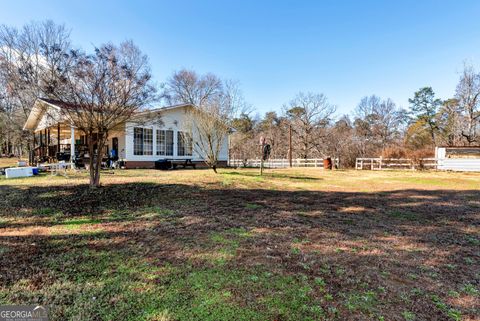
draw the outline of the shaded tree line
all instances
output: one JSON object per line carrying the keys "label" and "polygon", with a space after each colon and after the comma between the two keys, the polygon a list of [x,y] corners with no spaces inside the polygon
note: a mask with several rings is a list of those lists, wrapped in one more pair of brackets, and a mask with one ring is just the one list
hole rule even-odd
{"label": "shaded tree line", "polygon": [[44,22],[33,22],[19,29],[5,25],[0,25],[0,150],[2,154],[19,154],[31,148],[32,142],[32,134],[22,130],[25,122],[35,101],[39,97],[48,97],[45,93],[46,83],[56,85],[55,81],[62,64],[65,60],[64,54],[71,49],[70,32],[62,25],[57,25],[51,21]]}
{"label": "shaded tree line", "polygon": [[335,116],[335,105],[330,104],[324,94],[308,93],[299,93],[288,104],[284,105],[281,112],[271,111],[262,116],[247,114],[243,114],[232,120],[232,126],[237,130],[232,139],[231,156],[237,159],[248,159],[260,157],[259,137],[265,137],[272,148],[272,158],[288,158],[290,131],[292,135],[292,158],[313,158],[338,157],[342,167],[354,167],[356,157],[433,157],[435,146],[480,146],[480,74],[471,66],[465,66],[458,83],[454,97],[444,100],[437,97],[431,87],[420,88],[409,100],[409,108],[398,107],[389,97],[384,99],[375,95],[363,97],[351,114]]}
{"label": "shaded tree line", "polygon": [[265,137],[267,141],[272,147],[272,158],[288,158],[290,134],[292,143],[292,158],[313,158],[338,157],[342,166],[348,167],[353,165],[356,157],[369,157],[374,154],[396,144],[402,140],[407,120],[407,111],[397,107],[390,99],[384,100],[376,96],[365,97],[359,103],[352,116],[346,115],[335,118],[336,107],[329,102],[325,95],[312,93],[299,93],[287,104],[283,108],[281,113],[273,112],[268,112],[262,117],[254,117],[244,114],[232,121],[232,126],[237,130],[232,139],[232,157],[240,159],[258,158],[260,150],[258,145],[259,137]]}

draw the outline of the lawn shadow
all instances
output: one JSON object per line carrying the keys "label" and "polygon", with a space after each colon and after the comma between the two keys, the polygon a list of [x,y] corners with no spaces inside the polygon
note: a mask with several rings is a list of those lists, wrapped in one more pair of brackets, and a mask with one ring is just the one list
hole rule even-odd
{"label": "lawn shadow", "polygon": [[[50,273],[66,273],[65,266],[74,271],[77,263],[82,271],[82,282],[96,282],[101,276],[119,270],[118,266],[133,259],[139,262],[149,262],[153,266],[222,271],[255,270],[260,266],[271,274],[294,275],[311,280],[323,280],[337,302],[346,302],[350,308],[335,306],[347,318],[353,312],[369,314],[370,309],[355,311],[356,295],[371,289],[384,288],[385,293],[374,294],[385,302],[381,309],[387,315],[400,315],[399,307],[409,306],[421,320],[436,315],[440,320],[443,315],[429,297],[434,294],[441,296],[447,289],[458,291],[467,285],[480,283],[475,272],[480,263],[478,228],[480,217],[480,190],[429,190],[407,189],[369,193],[365,192],[286,191],[259,189],[237,189],[212,185],[207,187],[178,184],[130,183],[112,184],[93,190],[86,185],[50,186],[0,186],[0,218],[4,220],[0,227],[0,250],[3,258],[0,268],[3,287],[10,287],[25,281],[33,288],[43,285],[43,277],[55,277]],[[237,299],[248,302],[253,290],[236,291]],[[318,301],[327,306],[321,291],[312,290]],[[42,229],[55,225],[61,227],[56,235]],[[451,307],[469,313],[460,303],[449,302]],[[74,234],[62,228],[65,224],[79,229]],[[423,293],[409,294],[416,289],[429,292],[430,296]],[[176,279],[187,278],[187,274],[179,274]],[[107,265],[109,255],[116,259]],[[401,301],[408,294],[409,303]],[[240,175],[235,172],[227,172],[231,175]]]}
{"label": "lawn shadow", "polygon": [[267,177],[285,179],[297,180],[314,181],[318,181],[322,179],[320,178],[311,176],[295,175],[286,174],[275,172],[264,172],[262,176],[258,173],[246,172],[228,171],[230,172],[222,172],[222,174],[238,176],[253,177],[262,178],[269,178]]}

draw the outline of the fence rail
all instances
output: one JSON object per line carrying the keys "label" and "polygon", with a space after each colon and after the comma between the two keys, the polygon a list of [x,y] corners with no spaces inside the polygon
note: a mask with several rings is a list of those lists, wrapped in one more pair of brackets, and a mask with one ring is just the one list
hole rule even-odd
{"label": "fence rail", "polygon": [[437,169],[440,160],[435,158],[423,158],[415,160],[407,158],[383,158],[357,158],[355,168],[358,170],[368,169],[369,170],[377,170],[400,169],[409,169],[413,170],[421,168],[422,169]]}
{"label": "fence rail", "polygon": [[[292,159],[292,167],[312,167],[323,168],[323,159],[316,158],[312,159]],[[228,164],[232,167],[260,167],[261,161],[260,159],[248,159],[244,160],[240,159],[230,159]],[[264,162],[264,168],[285,168],[290,167],[289,159],[270,159]],[[331,159],[334,166],[338,167],[338,159]]]}

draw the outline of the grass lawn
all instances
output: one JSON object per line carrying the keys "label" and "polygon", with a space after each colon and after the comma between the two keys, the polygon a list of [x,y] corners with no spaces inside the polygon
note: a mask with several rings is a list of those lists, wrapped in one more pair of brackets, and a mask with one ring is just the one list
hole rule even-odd
{"label": "grass lawn", "polygon": [[0,304],[43,304],[49,306],[52,320],[480,320],[480,174],[464,173],[392,171],[324,171],[315,169],[267,170],[265,176],[259,178],[257,170],[222,169],[218,175],[208,170],[181,170],[175,171],[135,170],[105,172],[102,178],[103,188],[91,191],[84,173],[75,173],[68,178],[45,176],[0,181]]}

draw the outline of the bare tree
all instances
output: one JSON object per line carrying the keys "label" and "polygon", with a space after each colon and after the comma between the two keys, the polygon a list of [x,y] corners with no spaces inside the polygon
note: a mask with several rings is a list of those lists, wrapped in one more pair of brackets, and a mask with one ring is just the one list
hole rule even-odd
{"label": "bare tree", "polygon": [[257,158],[259,154],[258,149],[259,148],[258,144],[260,137],[264,137],[267,143],[271,145],[271,158],[286,157],[288,156],[288,151],[289,147],[288,143],[289,125],[289,121],[283,116],[279,116],[276,112],[273,111],[265,113],[264,117],[258,124],[258,132],[257,136],[254,141],[258,147],[254,149]]}
{"label": "bare tree", "polygon": [[457,99],[449,99],[444,102],[437,115],[438,120],[437,121],[439,125],[441,135],[442,143],[451,146],[459,146],[465,138],[462,135],[462,130],[464,126],[464,119],[461,106],[460,107]]}
{"label": "bare tree", "polygon": [[293,130],[295,134],[297,145],[301,145],[300,157],[304,158],[308,158],[313,149],[321,150],[321,130],[327,127],[336,109],[337,108],[329,103],[325,95],[321,94],[307,93],[300,92],[288,105],[284,106],[287,116],[292,123]]}
{"label": "bare tree", "polygon": [[397,108],[395,103],[390,99],[382,99],[377,96],[373,95],[362,99],[355,110],[355,122],[361,136],[366,140],[373,149],[385,149],[389,144],[398,143],[405,125],[408,121],[407,112],[401,108]]}
{"label": "bare tree", "polygon": [[[12,144],[15,139],[16,128],[18,124],[15,120],[16,115],[18,115],[18,110],[14,100],[10,92],[8,74],[4,72],[4,69],[0,69],[0,138],[0,154],[12,154]],[[2,68],[5,63],[5,58],[0,57],[0,68]]]}
{"label": "bare tree", "polygon": [[238,116],[232,120],[231,125],[235,132],[231,135],[230,144],[230,157],[237,159],[246,160],[254,157],[256,147],[254,144],[254,140],[256,133],[257,121],[258,120],[245,113],[243,113]]}
{"label": "bare tree", "polygon": [[127,121],[151,103],[155,98],[155,88],[152,84],[148,59],[130,40],[117,46],[109,44],[96,48],[94,54],[89,55],[76,51],[70,52],[70,63],[56,77],[48,78],[45,84],[45,91],[63,103],[62,111],[64,116],[72,125],[86,135],[89,149],[90,185],[99,187],[100,183],[100,170],[102,154],[110,131]]}
{"label": "bare tree", "polygon": [[[191,104],[193,107],[188,110],[186,127],[189,129],[188,135],[195,137],[193,144],[194,151],[205,159],[205,163],[216,172],[219,161],[220,151],[225,144],[231,131],[230,125],[232,120],[240,113],[245,111],[248,107],[244,100],[241,92],[237,83],[233,81],[223,81],[213,74],[199,75],[196,72],[188,70],[182,70],[175,73],[169,78],[164,95],[170,103],[182,103]],[[186,137],[186,139],[191,139],[191,137]]]}
{"label": "bare tree", "polygon": [[179,103],[190,104],[196,106],[202,106],[207,104],[213,100],[216,100],[223,92],[224,86],[222,80],[215,75],[210,73],[203,75],[198,75],[195,71],[183,69],[174,73],[167,81],[167,87],[164,93],[164,96],[170,104]]}
{"label": "bare tree", "polygon": [[347,115],[344,115],[331,126],[327,129],[329,139],[324,140],[326,145],[328,154],[338,157],[340,166],[343,167],[354,167],[356,158],[359,156],[358,141],[355,135],[355,131],[352,123],[350,119]]}
{"label": "bare tree", "polygon": [[62,25],[58,25],[48,20],[43,22],[33,22],[20,29],[9,27],[4,25],[0,26],[0,79],[2,90],[0,97],[0,106],[3,106],[3,117],[7,119],[8,131],[7,139],[9,144],[13,141],[26,147],[31,147],[32,135],[22,131],[23,124],[28,116],[35,101],[38,97],[45,97],[44,86],[46,81],[56,87],[54,80],[65,62],[66,54],[70,48],[69,31]]}
{"label": "bare tree", "polygon": [[478,135],[477,131],[480,120],[480,74],[476,72],[474,68],[466,65],[461,76],[460,81],[456,89],[456,98],[465,118],[466,128],[462,131],[462,135],[467,141],[470,144],[478,141]]}

